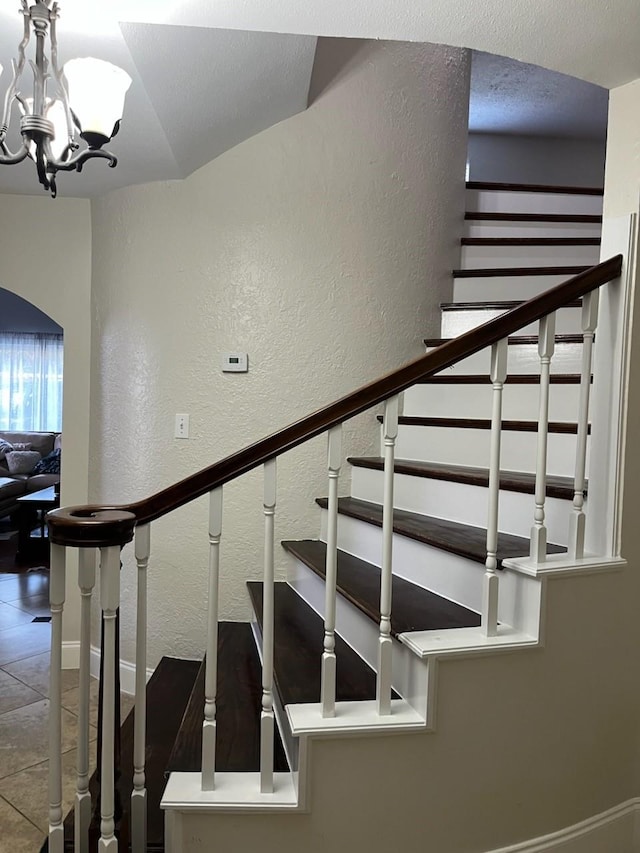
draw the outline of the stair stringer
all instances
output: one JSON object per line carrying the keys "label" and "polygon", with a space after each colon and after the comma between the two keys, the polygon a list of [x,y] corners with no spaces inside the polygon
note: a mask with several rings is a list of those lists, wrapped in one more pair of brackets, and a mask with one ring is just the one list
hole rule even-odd
{"label": "stair stringer", "polygon": [[436,734],[440,664],[450,660],[480,657],[504,657],[509,661],[515,652],[544,648],[545,621],[549,578],[572,577],[577,581],[588,575],[621,571],[627,565],[623,558],[586,558],[575,560],[559,555],[537,565],[526,559],[505,561],[506,570],[524,575],[536,581],[540,590],[540,604],[537,636],[525,635],[507,627],[499,631],[497,637],[485,638],[480,629],[450,629],[445,632],[413,632],[401,635],[399,639],[412,653],[425,675],[421,682],[424,690],[424,715],[420,715],[408,701],[400,699],[392,701],[392,714],[386,718],[377,716],[375,702],[337,702],[335,718],[322,718],[320,705],[287,705],[286,714],[292,733],[299,741],[298,768],[296,772],[275,774],[273,794],[259,794],[259,773],[220,773],[216,775],[216,791],[206,792],[201,791],[201,773],[172,773],[161,804],[166,814],[166,853],[189,853],[205,849],[187,819],[196,815],[233,814],[246,813],[258,814],[295,812],[305,814],[313,813],[314,789],[323,790],[323,784],[312,775],[313,742],[396,735]]}

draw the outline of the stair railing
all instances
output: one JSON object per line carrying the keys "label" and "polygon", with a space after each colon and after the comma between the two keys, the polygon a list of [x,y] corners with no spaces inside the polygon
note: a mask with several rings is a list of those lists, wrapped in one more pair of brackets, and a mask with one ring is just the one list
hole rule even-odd
{"label": "stair railing", "polygon": [[79,548],[81,557],[78,581],[81,591],[80,708],[77,791],[75,807],[75,853],[88,852],[91,811],[88,789],[89,617],[98,550],[100,603],[105,627],[102,654],[104,664],[99,853],[116,853],[118,846],[114,810],[114,738],[117,661],[115,627],[119,604],[120,550],[135,537],[135,555],[138,572],[136,678],[133,793],[131,807],[131,840],[133,853],[146,852],[145,719],[146,633],[146,579],[150,554],[150,523],[208,492],[210,499],[209,532],[209,596],[201,786],[204,791],[215,789],[216,679],[219,574],[224,485],[260,465],[264,467],[264,505],[265,529],[262,640],[263,684],[261,719],[261,766],[258,790],[266,794],[274,790],[273,755],[274,710],[273,693],[273,627],[274,517],[276,509],[276,458],[324,432],[328,434],[329,504],[326,567],[327,591],[320,714],[326,717],[336,714],[335,687],[336,672],[335,643],[337,539],[337,480],[341,465],[341,427],[344,422],[378,404],[386,404],[383,424],[384,480],[379,642],[376,711],[382,717],[393,713],[391,689],[392,674],[391,605],[394,449],[398,428],[398,395],[420,380],[438,373],[491,346],[491,382],[493,387],[486,570],[482,603],[482,629],[488,637],[498,632],[498,599],[497,546],[502,398],[509,335],[539,320],[539,351],[541,364],[539,441],[531,558],[540,563],[546,558],[545,501],[549,374],[553,348],[555,311],[581,298],[584,341],[574,496],[569,552],[574,559],[583,555],[585,530],[584,491],[592,344],[597,320],[598,288],[621,276],[622,256],[618,255],[441,346],[320,410],[144,500],[124,506],[74,506],[53,511],[48,515],[51,543],[50,591],[52,622],[49,798],[49,852],[63,853],[61,750],[61,629],[65,592],[66,548]]}

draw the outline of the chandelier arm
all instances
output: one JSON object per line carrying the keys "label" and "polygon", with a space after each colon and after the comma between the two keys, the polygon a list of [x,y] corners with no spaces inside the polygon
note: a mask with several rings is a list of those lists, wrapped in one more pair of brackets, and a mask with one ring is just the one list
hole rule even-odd
{"label": "chandelier arm", "polygon": [[47,161],[45,150],[45,146],[38,146],[36,152],[36,163],[38,175],[38,178],[41,184],[48,190],[50,189],[50,177],[48,173],[49,169],[49,165]]}
{"label": "chandelier arm", "polygon": [[75,130],[62,70],[58,64],[57,26],[56,22],[58,18],[58,4],[54,3],[51,9],[50,26],[49,30],[51,50],[51,64],[53,71],[53,76],[56,82],[59,96],[65,112],[67,127],[68,146],[65,150],[65,155],[73,144],[75,139]]}
{"label": "chandelier arm", "polygon": [[25,51],[30,39],[31,30],[30,27],[30,18],[27,0],[22,0],[23,13],[24,19],[24,32],[23,37],[18,47],[18,62],[12,61],[13,71],[13,78],[7,90],[5,97],[2,126],[0,129],[0,139],[4,138],[7,132],[8,128],[12,103],[16,95],[18,79],[20,79],[26,59]]}
{"label": "chandelier arm", "polygon": [[114,168],[117,166],[117,157],[107,150],[101,149],[84,149],[78,152],[67,160],[61,160],[54,158],[51,152],[50,145],[47,140],[44,145],[45,154],[47,158],[48,168],[50,172],[61,171],[71,171],[75,170],[80,172],[85,162],[94,158],[101,158],[109,161],[109,167]]}
{"label": "chandelier arm", "polygon": [[17,153],[12,153],[4,141],[0,141],[0,164],[5,165],[10,165],[20,163],[28,156],[29,150],[29,141],[23,138],[22,146]]}

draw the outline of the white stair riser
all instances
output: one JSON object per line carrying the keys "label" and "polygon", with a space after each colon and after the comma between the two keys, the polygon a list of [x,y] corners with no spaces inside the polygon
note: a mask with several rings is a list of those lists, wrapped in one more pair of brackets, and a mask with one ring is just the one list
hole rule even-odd
{"label": "white stair riser", "polygon": [[553,193],[524,192],[496,190],[482,190],[466,189],[466,210],[476,212],[550,213],[571,214],[602,214],[603,196]]}
{"label": "white stair riser", "polygon": [[[492,386],[488,381],[484,384],[449,384],[437,385],[427,384],[415,385],[404,392],[404,404],[403,411],[404,415],[432,417],[491,418]],[[524,384],[506,383],[503,395],[503,418],[515,420],[538,420],[540,384]],[[550,406],[550,421],[576,421],[578,412],[579,384],[554,384],[550,386],[549,402]]]}
{"label": "white stair riser", "polygon": [[[455,337],[505,313],[504,309],[493,309],[489,308],[467,309],[462,308],[458,309],[449,309],[442,311],[441,330],[441,337],[446,338]],[[559,309],[556,313],[556,333],[561,334],[568,334],[581,333],[581,310],[577,307]],[[539,323],[535,322],[519,330],[518,335],[538,334]]]}
{"label": "white stair riser", "polygon": [[[479,613],[481,608],[484,568],[482,564],[432,547],[395,533],[393,539],[393,570],[395,574]],[[537,632],[537,608],[538,582],[514,572],[500,571],[500,591],[498,617],[500,621],[533,634]],[[343,515],[338,518],[338,548],[379,566],[382,544],[381,528]],[[327,513],[323,509],[321,523],[321,540],[326,541]]]}
{"label": "white stair riser", "polygon": [[[379,629],[378,625],[338,593],[336,599],[336,631],[369,665],[373,670],[377,669],[377,661],[379,642]],[[394,640],[392,660],[392,687],[422,713],[426,712],[427,681],[428,673],[427,668],[420,665],[416,657],[406,646]],[[324,619],[326,587],[324,581],[303,563],[294,558],[289,583],[303,599]]]}
{"label": "white stair riser", "polygon": [[[540,374],[540,363],[537,344],[514,344],[508,346],[508,362],[507,367],[508,373],[521,374]],[[577,373],[581,372],[582,354],[582,343],[557,343],[551,365],[551,373]],[[460,361],[443,371],[438,375],[459,374],[489,374],[490,364],[490,347]]]}
{"label": "white stair riser", "polygon": [[598,246],[546,246],[463,246],[461,252],[460,267],[464,269],[531,266],[559,266],[582,265],[591,266],[597,264],[599,260],[600,250]]}
{"label": "white stair riser", "polygon": [[488,220],[465,220],[463,231],[463,236],[470,237],[600,237],[602,223],[533,222],[502,221]]}
{"label": "white stair riser", "polygon": [[[447,598],[479,612],[481,605],[483,567],[477,563],[423,544],[395,533],[393,539],[393,570],[395,574]],[[338,515],[338,547],[346,552],[379,566],[381,561],[382,545],[382,531],[378,527],[344,515]],[[326,542],[327,510],[321,510],[321,539]]]}
{"label": "white stair riser", "polygon": [[[394,481],[394,507],[401,509],[481,527],[486,525],[488,492],[485,487],[401,474],[396,474]],[[499,529],[504,532],[529,538],[533,519],[535,502],[533,495],[501,490],[499,509]],[[569,516],[572,506],[571,501],[552,498],[547,498],[545,506],[548,541],[561,545],[566,545],[568,533]],[[383,493],[383,472],[362,468],[353,468],[351,494],[358,499],[381,504]]]}
{"label": "white stair riser", "polygon": [[571,279],[573,275],[569,273],[557,275],[528,275],[516,276],[502,275],[482,277],[458,277],[454,278],[453,297],[452,302],[479,302],[494,301],[527,300]]}
{"label": "white stair riser", "polygon": [[[446,427],[400,425],[396,450],[397,458],[484,467],[488,467],[491,430],[487,429],[465,429]],[[501,469],[534,473],[536,468],[537,433],[503,430],[501,442]],[[567,476],[574,476],[576,435],[550,433],[548,437],[548,473]]]}

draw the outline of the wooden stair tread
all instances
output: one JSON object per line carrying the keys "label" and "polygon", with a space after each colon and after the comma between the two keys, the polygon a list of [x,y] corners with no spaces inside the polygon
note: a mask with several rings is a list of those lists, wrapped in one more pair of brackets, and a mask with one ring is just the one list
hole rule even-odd
{"label": "wooden stair tread", "polygon": [[[163,657],[147,684],[146,759],[146,778],[148,811],[147,824],[147,851],[164,851],[164,814],[159,807],[166,783],[164,771],[199,669],[199,662]],[[121,776],[117,783],[117,790],[122,809],[122,816],[117,824],[116,833],[120,839],[121,848],[126,851],[130,833],[129,820],[130,796],[133,789],[133,744],[135,711],[131,710],[121,728]],[[74,848],[74,813],[72,808],[64,820],[64,847],[71,852]],[[100,835],[100,819],[94,810],[90,831],[89,850],[97,849],[97,842]],[[98,780],[95,771],[90,780],[90,788],[95,807]],[[46,841],[42,851],[49,849]],[[162,708],[162,713],[158,713],[158,708]]]}
{"label": "wooden stair tread", "polygon": [[[394,532],[423,543],[472,560],[484,564],[486,557],[486,529],[424,515],[404,510],[394,509]],[[338,499],[338,511],[342,514],[381,527],[382,523],[382,505],[349,497],[343,497]],[[497,554],[499,569],[504,559],[529,555],[529,539],[509,534],[499,532]],[[547,553],[560,553],[566,551],[565,547],[548,544]],[[328,503],[326,498],[318,498],[316,502],[323,508],[327,508]]]}
{"label": "wooden stair tread", "polygon": [[[489,470],[485,468],[412,460],[395,459],[394,473],[485,487],[488,486]],[[503,490],[535,495],[535,474],[526,472],[500,471],[500,487]],[[546,497],[572,500],[574,496],[574,478],[548,474],[546,478]],[[381,471],[384,469],[384,457],[349,457],[347,461],[353,466]]]}
{"label": "wooden stair tread", "polygon": [[[440,307],[442,311],[467,310],[502,310],[506,311],[518,307],[524,303],[524,300],[496,300],[492,301],[454,302],[448,302],[440,303]],[[580,299],[566,304],[564,307],[569,308],[582,308],[582,303]]]}
{"label": "wooden stair tread", "polygon": [[597,237],[462,237],[461,246],[483,246],[506,247],[521,247],[564,246],[568,247],[583,246],[601,246],[601,239]]}
{"label": "wooden stair tread", "polygon": [[582,195],[603,196],[604,192],[603,188],[598,187],[534,184],[506,182],[466,181],[466,189],[477,190],[500,191],[507,191],[552,194],[565,194]]}
{"label": "wooden stair tread", "polygon": [[[418,426],[429,426],[468,429],[491,429],[491,420],[478,418],[427,417],[421,416],[400,416],[398,420],[399,425]],[[501,421],[502,430],[522,432],[538,432],[538,421],[508,420]],[[577,434],[577,423],[549,421],[548,426],[548,433],[559,434]],[[383,416],[378,414],[377,419],[382,424]]]}
{"label": "wooden stair tread", "polygon": [[[420,379],[417,384],[483,384],[492,385],[489,374],[438,374]],[[508,374],[505,380],[505,384],[540,384],[540,376],[536,374]],[[550,384],[580,384],[581,378],[580,374],[550,374]]]}
{"label": "wooden stair tread", "polygon": [[522,222],[551,223],[594,224],[601,224],[603,220],[602,214],[594,214],[526,213],[508,213],[477,211],[467,211],[464,218],[468,221]]}
{"label": "wooden stair tread", "polygon": [[[576,333],[568,333],[566,334],[555,334],[555,344],[583,344],[583,335]],[[508,345],[538,344],[538,335],[517,335],[508,337]],[[427,347],[437,347],[454,339],[451,338],[428,338],[423,341]]]}
{"label": "wooden stair tread", "polygon": [[[260,660],[250,623],[220,622],[219,626],[218,645],[216,707],[216,770],[220,772],[257,772],[260,768],[260,718],[262,689]],[[205,691],[205,661],[200,666],[165,773],[175,772],[200,772],[202,757],[202,732]],[[289,769],[277,726],[274,736],[274,770],[285,773]]]}
{"label": "wooden stair tread", "polygon": [[[462,606],[393,574],[391,630],[393,636],[412,631],[437,630],[464,627],[475,627],[480,625],[480,615]],[[380,568],[338,549],[337,572],[337,588],[341,595],[357,607],[378,625],[380,621]],[[326,543],[315,540],[283,541],[282,546],[323,579],[325,575]]]}
{"label": "wooden stair tread", "polygon": [[[285,582],[274,583],[274,681],[283,704],[302,703],[316,703],[320,701],[321,676],[321,661],[323,650],[324,626],[322,618]],[[337,665],[336,694],[337,701],[354,701],[374,699],[376,694],[376,674],[343,639],[336,634],[335,643]],[[247,585],[259,625],[262,625],[263,582],[249,581]]]}
{"label": "wooden stair tread", "polygon": [[565,275],[569,277],[579,274],[589,269],[590,265],[573,265],[571,266],[547,266],[531,267],[527,266],[513,267],[483,268],[461,269],[455,269],[451,272],[454,278],[473,278],[523,276]]}

